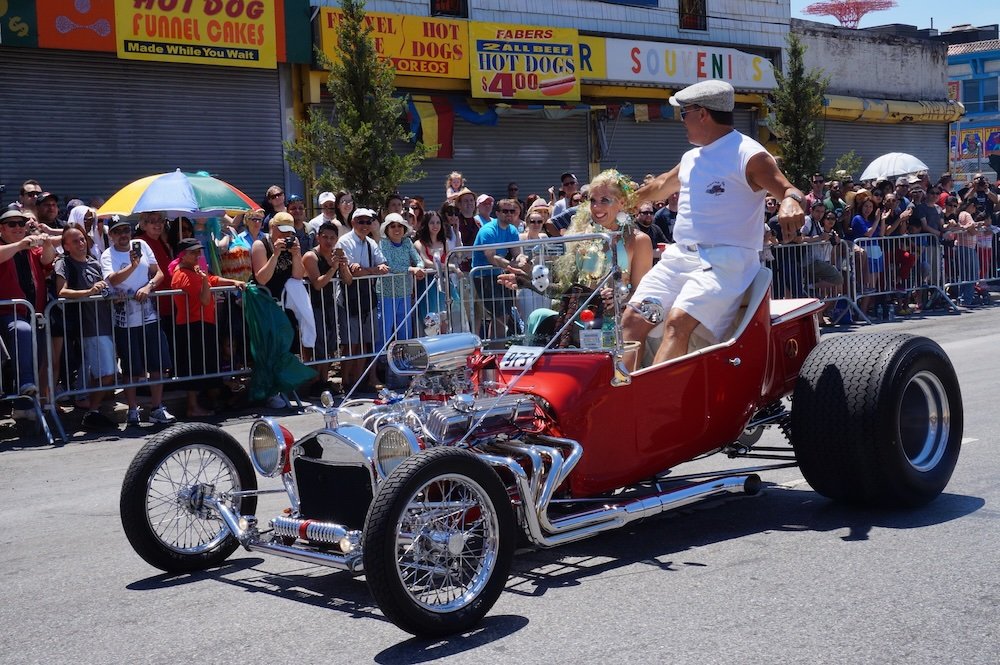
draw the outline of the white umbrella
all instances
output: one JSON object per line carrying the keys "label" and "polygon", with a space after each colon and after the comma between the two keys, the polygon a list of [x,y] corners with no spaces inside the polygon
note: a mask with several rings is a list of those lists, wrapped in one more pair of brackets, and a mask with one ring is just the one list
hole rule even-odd
{"label": "white umbrella", "polygon": [[906,153],[893,152],[880,156],[870,163],[860,177],[860,181],[873,180],[883,177],[888,178],[904,175],[913,174],[919,171],[927,171],[928,167],[918,158]]}

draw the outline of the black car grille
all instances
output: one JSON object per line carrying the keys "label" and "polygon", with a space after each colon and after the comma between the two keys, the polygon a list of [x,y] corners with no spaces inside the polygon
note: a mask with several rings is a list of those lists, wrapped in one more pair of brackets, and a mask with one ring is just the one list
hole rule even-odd
{"label": "black car grille", "polygon": [[300,504],[300,513],[303,518],[337,523],[352,529],[362,530],[368,508],[373,498],[370,475],[366,469],[355,466],[335,466],[300,457],[294,460],[294,467]]}

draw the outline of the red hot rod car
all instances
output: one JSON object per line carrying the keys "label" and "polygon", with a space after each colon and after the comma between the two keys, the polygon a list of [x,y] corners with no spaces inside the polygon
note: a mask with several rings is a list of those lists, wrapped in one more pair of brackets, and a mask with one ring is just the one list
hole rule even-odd
{"label": "red hot rod car", "polygon": [[[791,440],[787,456],[772,463],[776,467],[796,463],[814,490],[834,500],[872,506],[917,507],[935,498],[946,487],[957,460],[962,433],[962,403],[957,377],[944,351],[930,339],[896,333],[843,335],[821,341],[817,318],[822,305],[814,300],[769,300],[770,272],[763,268],[746,294],[731,335],[666,363],[632,370],[635,345],[620,341],[620,299],[612,297],[609,325],[595,338],[581,329],[583,311],[601,302],[600,287],[615,289],[619,275],[612,268],[595,287],[552,302],[549,333],[525,330],[514,322],[527,319],[512,306],[511,336],[487,341],[469,331],[471,289],[453,281],[443,265],[435,276],[448,307],[426,321],[434,335],[392,342],[387,351],[392,368],[412,378],[406,393],[383,392],[376,400],[348,400],[337,406],[324,395],[324,427],[295,437],[275,420],[263,418],[253,424],[247,452],[218,427],[200,424],[177,425],[148,442],[133,460],[121,490],[121,517],[129,540],[142,559],[165,571],[189,571],[218,565],[238,547],[363,574],[382,612],[404,630],[427,636],[461,632],[478,623],[504,589],[517,541],[547,548],[585,538],[723,493],[758,493],[762,467],[678,476],[670,471],[679,464],[714,453],[753,457],[757,429],[775,425]],[[258,491],[255,473],[282,480],[290,508],[261,525],[255,515]],[[663,315],[654,303],[637,308],[654,323]]]}

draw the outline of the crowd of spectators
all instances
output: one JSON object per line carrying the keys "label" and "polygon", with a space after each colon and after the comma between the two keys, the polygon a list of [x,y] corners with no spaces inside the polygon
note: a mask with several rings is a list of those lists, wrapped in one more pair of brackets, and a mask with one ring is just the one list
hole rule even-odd
{"label": "crowd of spectators", "polygon": [[[380,381],[365,359],[391,337],[405,338],[431,330],[449,289],[457,300],[456,282],[426,293],[429,274],[445,263],[458,275],[472,270],[479,305],[468,313],[475,326],[491,336],[503,336],[508,320],[496,304],[505,298],[496,278],[501,271],[525,271],[522,253],[476,252],[458,262],[452,252],[458,247],[559,236],[581,231],[580,223],[611,228],[599,219],[610,201],[622,199],[622,185],[607,179],[581,185],[575,174],[566,171],[549,191],[522,197],[518,183],[510,181],[503,196],[477,190],[457,171],[447,178],[440,206],[426,204],[422,197],[388,196],[376,209],[357,206],[351,191],[319,193],[312,219],[307,200],[276,185],[267,189],[261,207],[233,217],[168,219],[159,211],[142,212],[136,221],[97,214],[102,201],[70,200],[62,217],[58,197],[28,179],[0,218],[0,300],[26,299],[40,315],[54,298],[62,299],[48,320],[51,348],[39,348],[39,363],[51,363],[58,386],[50,392],[45,368],[35,377],[31,357],[36,323],[16,307],[0,309],[0,330],[16,371],[3,393],[46,396],[70,385],[80,394],[86,428],[101,429],[115,425],[100,412],[109,386],[122,376],[129,425],[141,421],[136,384],[150,381],[149,419],[160,424],[176,420],[163,403],[163,378],[198,376],[236,368],[246,349],[233,348],[244,329],[237,299],[218,299],[209,288],[253,282],[267,289],[286,311],[296,330],[295,351],[318,370],[315,382],[302,388],[308,395],[361,383],[369,391]],[[999,188],[980,175],[958,190],[948,173],[932,183],[925,172],[856,184],[847,173],[832,179],[816,173],[804,203],[808,217],[794,233],[777,225],[777,199],[767,198],[762,259],[773,269],[775,297],[830,296],[843,292],[846,263],[853,260],[862,292],[882,293],[893,288],[886,275],[916,272],[932,280],[944,270],[951,281],[960,282],[959,303],[973,305],[977,280],[994,279],[1000,216]],[[635,222],[628,243],[641,242],[653,258],[672,241],[677,196],[625,210]],[[203,392],[218,381],[186,381],[186,417],[209,415]],[[893,256],[883,256],[876,239],[930,235],[941,242],[901,242]],[[593,184],[616,195],[590,198]],[[169,288],[178,293],[169,298],[154,295]],[[629,260],[636,251],[631,243],[622,253]],[[423,295],[416,317],[407,315]],[[339,362],[339,383],[331,372]]]}

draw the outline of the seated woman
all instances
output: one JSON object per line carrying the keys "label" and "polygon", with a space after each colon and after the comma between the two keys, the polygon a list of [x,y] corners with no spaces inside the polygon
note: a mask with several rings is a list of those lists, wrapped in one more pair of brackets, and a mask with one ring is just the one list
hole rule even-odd
{"label": "seated woman", "polygon": [[[638,229],[627,211],[635,207],[636,185],[617,170],[612,169],[601,172],[591,181],[588,196],[580,205],[563,237],[567,240],[565,254],[555,261],[551,282],[560,296],[571,290],[582,292],[595,288],[612,265],[612,253],[598,240],[572,242],[572,235],[620,232],[615,244],[614,253],[621,272],[621,283],[630,291],[652,267],[652,245],[647,235]],[[536,328],[543,328],[547,318],[559,313],[550,310],[550,315],[539,314],[537,309],[534,313],[522,313],[528,320],[528,334],[534,333]],[[613,312],[612,288],[604,286],[601,295],[605,312]],[[499,281],[512,289],[518,286],[515,275],[501,275]],[[585,298],[576,297],[570,299],[582,303]]]}

